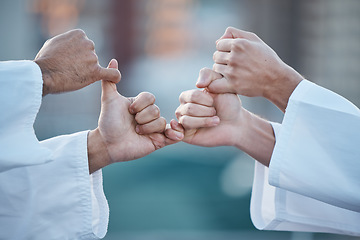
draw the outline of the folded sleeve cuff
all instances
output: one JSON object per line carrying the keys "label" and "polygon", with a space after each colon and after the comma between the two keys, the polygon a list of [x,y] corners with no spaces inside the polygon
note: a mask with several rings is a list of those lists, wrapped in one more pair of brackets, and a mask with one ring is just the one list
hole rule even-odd
{"label": "folded sleeve cuff", "polygon": [[[251,217],[254,224],[258,229],[269,230],[322,232],[360,236],[360,229],[357,223],[360,222],[358,181],[358,147],[359,131],[360,127],[358,118],[359,110],[352,104],[343,98],[304,79],[291,95],[282,125],[272,123],[276,139],[274,151],[268,168],[256,162],[251,204]],[[351,136],[352,141],[344,142],[344,136]],[[344,121],[348,122],[344,126],[338,125]],[[337,149],[342,149],[338,153]],[[336,143],[335,147],[332,143]]]}
{"label": "folded sleeve cuff", "polygon": [[[109,210],[107,201],[103,191],[102,172],[100,169],[89,176],[88,156],[87,149],[87,141],[88,131],[68,135],[64,135],[43,141],[42,144],[53,151],[54,163],[50,163],[62,171],[58,171],[64,188],[66,188],[68,202],[63,204],[64,210],[75,213],[71,218],[74,223],[64,228],[72,229],[77,233],[73,233],[80,239],[97,239],[102,238],[106,235],[109,218]],[[61,181],[59,179],[55,181]]]}

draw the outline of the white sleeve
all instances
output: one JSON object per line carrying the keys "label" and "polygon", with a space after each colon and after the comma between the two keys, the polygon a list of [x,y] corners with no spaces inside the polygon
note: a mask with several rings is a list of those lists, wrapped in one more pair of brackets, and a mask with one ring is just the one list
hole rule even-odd
{"label": "white sleeve", "polygon": [[50,159],[51,152],[40,145],[34,133],[33,126],[37,113],[40,107],[42,95],[42,86],[43,84],[41,71],[37,64],[31,61],[8,61],[6,62],[0,62],[0,152],[0,172],[19,167],[45,163]]}
{"label": "white sleeve", "polygon": [[[47,164],[49,169],[53,171],[56,169],[56,177],[51,179],[52,182],[47,182],[43,190],[47,192],[46,199],[52,198],[56,205],[54,209],[46,209],[46,211],[59,211],[59,220],[51,219],[58,224],[56,227],[63,235],[62,239],[75,236],[81,239],[94,239],[103,238],[107,231],[109,216],[109,211],[108,204],[103,191],[102,178],[102,172],[100,169],[89,176],[89,172],[87,146],[87,139],[88,131],[69,135],[65,135],[46,140],[40,144],[52,150],[54,161]],[[34,236],[38,236],[52,226],[52,224],[38,232]],[[48,170],[39,166],[34,166],[33,168],[48,172]],[[46,217],[40,217],[41,220],[46,219]],[[38,212],[44,212],[40,208]],[[53,188],[58,185],[58,189]],[[58,198],[63,195],[63,199]],[[58,225],[62,222],[63,226]]]}
{"label": "white sleeve", "polygon": [[[256,161],[253,189],[251,203],[251,215],[254,225],[260,229],[268,230],[324,232],[360,236],[359,193],[359,178],[355,173],[359,166],[359,149],[355,146],[359,141],[359,126],[350,119],[358,118],[358,109],[346,100],[331,92],[307,81],[303,80],[292,95],[282,125],[272,123],[276,138],[276,143],[270,165],[270,170]],[[289,116],[297,119],[289,125]],[[343,125],[338,129],[331,129],[337,124]],[[357,132],[357,137],[351,134],[348,132]],[[339,136],[347,136],[346,141]],[[302,108],[309,108],[308,112]],[[316,94],[312,96],[308,93]],[[335,123],[329,119],[334,119]],[[351,131],[346,130],[348,127]]]}
{"label": "white sleeve", "polygon": [[282,130],[277,138],[276,143],[270,164],[269,182],[272,185],[340,207],[354,211],[360,212],[360,177],[359,173],[360,165],[360,110],[354,105],[342,97],[304,79],[291,95],[282,125]]}
{"label": "white sleeve", "polygon": [[[103,191],[101,170],[89,175],[87,148],[87,131],[69,135],[61,136],[39,142],[34,133],[33,124],[41,103],[42,87],[42,81],[39,67],[30,61],[0,63],[0,80],[2,85],[0,89],[1,109],[8,113],[0,115],[0,147],[1,151],[0,158],[0,239],[98,239],[105,236],[107,229],[109,212],[107,202]],[[12,80],[11,84],[6,80]]]}

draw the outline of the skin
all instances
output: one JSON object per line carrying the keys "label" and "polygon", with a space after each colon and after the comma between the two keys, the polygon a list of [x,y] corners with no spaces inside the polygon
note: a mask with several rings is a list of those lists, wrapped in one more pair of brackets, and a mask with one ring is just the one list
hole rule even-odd
{"label": "skin", "polygon": [[77,29],[59,35],[46,41],[45,43],[38,53],[34,60],[39,66],[42,72],[43,80],[43,96],[53,93],[60,93],[70,91],[78,90],[99,80],[104,79],[116,83],[120,81],[121,75],[118,69],[108,68],[104,68],[99,65],[98,58],[95,52],[95,47],[94,42],[88,39],[84,31]]}
{"label": "skin", "polygon": [[[128,161],[143,157],[165,146],[181,141],[183,137],[183,132],[169,127],[166,130],[166,120],[160,116],[159,108],[155,104],[155,97],[151,94],[146,92],[140,93],[136,98],[127,98],[118,93],[115,83],[108,81],[102,81],[101,113],[100,114],[98,126],[95,130],[90,131],[88,137],[88,148],[89,172],[92,173],[112,163],[119,162]],[[109,68],[118,69],[118,64],[116,60],[112,60],[109,64]],[[167,133],[165,137],[165,128]]]}
{"label": "skin", "polygon": [[[183,92],[180,96],[180,105],[175,112],[179,123],[172,119],[171,124],[172,129],[184,132],[184,136],[183,141],[190,144],[209,147],[220,146],[234,146],[247,153],[266,166],[269,166],[271,156],[275,142],[275,138],[270,123],[260,118],[243,108],[241,101],[237,94],[232,93],[216,94],[210,93],[206,90],[200,90],[196,89]],[[213,76],[212,80],[221,79],[221,75],[209,69],[201,70],[199,78],[203,78],[203,75]]]}
{"label": "skin", "polygon": [[214,63],[213,68],[214,71],[221,74],[222,78],[216,78],[206,75],[202,75],[205,77],[199,79],[196,85],[200,88],[206,88],[213,93],[235,93],[251,97],[259,96],[264,97],[271,101],[284,112],[286,108],[290,95],[301,81],[304,78],[292,68],[283,62],[276,53],[257,36],[253,33],[240,30],[235,28],[229,27],[221,38],[216,43],[216,51],[213,56]]}
{"label": "skin", "polygon": [[247,153],[265,166],[269,166],[275,143],[275,138],[271,124],[267,121],[262,119],[243,108],[240,100],[237,94],[253,97],[258,96],[265,97],[285,112],[289,98],[298,84],[302,81],[303,77],[280,59],[278,55],[256,35],[252,33],[229,27],[221,38],[215,42],[217,50],[213,56],[214,64],[212,70],[205,68],[201,70],[196,86],[205,90],[192,90],[184,92],[180,95],[180,105],[176,112],[179,123],[174,120],[171,124],[172,128],[179,130],[183,127],[184,137],[183,141],[191,144],[210,147],[227,145],[234,146]]}
{"label": "skin", "polygon": [[88,150],[89,172],[92,173],[112,163],[133,160],[144,156],[167,145],[180,141],[183,137],[183,133],[167,127],[167,138],[164,134],[166,127],[166,120],[160,116],[160,110],[155,104],[155,98],[152,94],[144,92],[133,98],[126,98],[117,92],[116,84],[120,81],[121,77],[117,61],[113,59],[109,64],[108,68],[103,68],[99,64],[94,44],[82,30],[72,30],[48,40],[40,50],[34,60],[39,66],[42,72],[43,80],[43,96],[52,93],[59,93],[77,90],[103,79],[102,84],[101,112],[98,127],[88,133]]}

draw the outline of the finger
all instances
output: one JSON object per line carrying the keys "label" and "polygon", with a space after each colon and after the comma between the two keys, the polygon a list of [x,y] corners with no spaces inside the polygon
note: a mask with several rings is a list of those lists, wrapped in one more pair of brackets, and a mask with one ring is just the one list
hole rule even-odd
{"label": "finger", "polygon": [[232,48],[233,43],[234,45],[234,40],[232,39],[221,39],[216,42],[216,49],[219,51],[226,52],[230,52]]}
{"label": "finger", "polygon": [[95,43],[91,40],[89,38],[85,37],[84,41],[85,39],[85,41],[84,45],[88,47],[87,48],[93,51],[95,51]]}
{"label": "finger", "polygon": [[[107,97],[111,92],[117,92],[117,88],[115,84],[115,83],[104,80],[102,80],[102,97],[103,99]],[[116,69],[117,71],[118,65],[117,60],[113,59],[109,62],[108,67],[108,69]]]}
{"label": "finger", "polygon": [[222,75],[223,78],[223,76],[227,77],[227,70],[230,68],[228,67],[230,66],[221,64],[215,63],[213,65],[213,71],[214,71]]}
{"label": "finger", "polygon": [[117,59],[112,59],[109,64],[108,68],[104,68],[99,65],[100,69],[100,74],[99,78],[104,80],[109,81],[116,83],[118,83],[121,79],[121,74],[119,70],[118,69],[118,62],[115,60]]}
{"label": "finger", "polygon": [[232,27],[228,27],[225,32],[220,38],[219,40],[223,39],[227,39],[231,38],[235,39],[236,38],[243,38],[251,40],[252,40],[257,36],[254,33],[250,32],[249,32]]}
{"label": "finger", "polygon": [[224,33],[220,38],[221,39],[235,38],[234,37],[233,32],[237,31],[236,30],[236,28],[232,27],[227,27]]}
{"label": "finger", "polygon": [[172,129],[177,131],[180,132],[184,133],[185,130],[184,129],[182,125],[178,122],[175,120],[173,118],[170,122],[170,126]]}
{"label": "finger", "polygon": [[169,140],[176,141],[180,141],[184,138],[184,134],[180,132],[174,130],[170,128],[167,128],[165,131],[165,135]]}
{"label": "finger", "polygon": [[147,107],[155,103],[155,96],[152,94],[148,92],[141,92],[139,95],[134,98],[133,97],[133,101],[129,107],[129,110],[131,114],[135,114],[141,111]]}
{"label": "finger", "polygon": [[204,68],[200,70],[198,79],[196,85],[199,88],[204,88],[208,86],[213,80],[218,79],[223,77],[222,75],[216,72],[211,69],[208,68]]}
{"label": "finger", "polygon": [[159,133],[163,133],[165,130],[166,126],[166,122],[165,118],[161,117],[155,120],[145,124],[140,125],[136,125],[136,127],[135,129],[138,134],[147,135],[145,134]]}
{"label": "finger", "polygon": [[220,120],[218,116],[210,117],[196,117],[186,116],[182,116],[181,118],[180,116],[179,122],[184,128],[185,129],[194,129],[206,127],[212,127],[217,126],[220,122]]}
{"label": "finger", "polygon": [[158,118],[160,118],[160,111],[158,107],[154,104],[147,107],[141,111],[136,114],[135,119],[138,124],[145,124],[150,122]]}
{"label": "finger", "polygon": [[184,137],[184,131],[185,131],[181,125],[182,124],[180,124],[174,120],[171,120],[170,124],[167,124],[165,131],[165,136],[169,139],[175,141],[181,141]]}
{"label": "finger", "polygon": [[186,103],[186,104],[179,106],[181,107],[177,109],[178,114],[183,115],[198,117],[211,117],[216,115],[216,111],[214,107],[210,107],[192,103]]}
{"label": "finger", "polygon": [[220,64],[227,65],[229,63],[229,59],[230,55],[229,52],[216,51],[215,53],[214,51],[213,58],[214,62]]}
{"label": "finger", "polygon": [[211,93],[236,93],[233,89],[233,88],[229,81],[225,78],[220,78],[222,79],[218,79],[211,82],[207,88],[207,90]]}
{"label": "finger", "polygon": [[182,92],[179,98],[181,104],[190,103],[194,103],[206,106],[213,106],[213,98],[207,93],[200,90],[190,90],[188,91]]}
{"label": "finger", "polygon": [[116,59],[111,59],[108,65],[108,68],[118,69],[118,63]]}

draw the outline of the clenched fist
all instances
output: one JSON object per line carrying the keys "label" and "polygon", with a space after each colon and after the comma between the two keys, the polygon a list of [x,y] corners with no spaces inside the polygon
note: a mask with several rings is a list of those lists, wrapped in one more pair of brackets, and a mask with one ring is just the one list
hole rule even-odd
{"label": "clenched fist", "polygon": [[116,83],[120,81],[121,76],[118,69],[108,68],[104,68],[99,65],[98,58],[95,52],[95,44],[89,39],[88,39],[84,31],[77,29],[59,35],[47,40],[34,59],[41,69],[43,77],[43,96],[44,96],[50,93],[58,93],[77,90],[97,81],[103,79]]}

